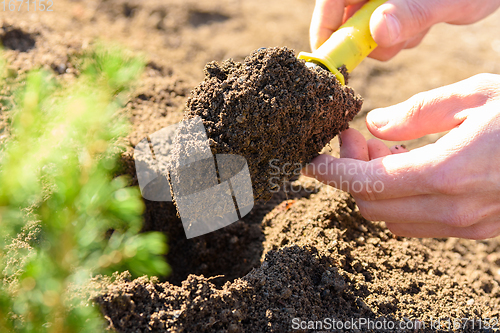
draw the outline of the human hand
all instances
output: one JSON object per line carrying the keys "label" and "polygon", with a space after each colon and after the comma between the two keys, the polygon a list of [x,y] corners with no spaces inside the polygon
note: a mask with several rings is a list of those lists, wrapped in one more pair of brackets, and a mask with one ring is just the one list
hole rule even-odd
{"label": "human hand", "polygon": [[[465,0],[390,0],[378,7],[372,15],[370,22],[370,31],[375,41],[379,46],[371,53],[369,57],[384,61],[388,60],[396,55],[400,50],[417,46],[433,25],[442,22],[458,25],[470,24],[476,22],[494,12],[500,5],[500,0],[479,0],[475,1]],[[310,27],[310,39],[312,50],[316,49],[356,11],[364,4],[367,0],[317,0]]]}
{"label": "human hand", "polygon": [[370,132],[378,138],[395,141],[416,139],[427,134],[450,131],[435,143],[400,154],[393,154],[381,141],[374,139],[367,142],[359,132],[351,130],[342,134],[341,158],[324,155],[318,156],[303,170],[304,174],[351,193],[355,199],[362,215],[369,220],[385,221],[388,228],[396,235],[414,237],[456,237],[474,239],[484,239],[500,235],[500,75],[481,74],[460,82],[416,95],[404,102],[387,108],[372,110],[365,119]]}

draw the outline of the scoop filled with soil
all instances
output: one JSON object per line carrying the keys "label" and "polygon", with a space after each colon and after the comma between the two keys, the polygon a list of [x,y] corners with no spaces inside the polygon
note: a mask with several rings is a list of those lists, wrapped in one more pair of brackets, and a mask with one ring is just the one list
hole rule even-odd
{"label": "scoop filled with soil", "polygon": [[298,175],[301,169],[338,133],[348,128],[348,124],[360,110],[362,101],[346,84],[348,75],[377,45],[371,36],[369,24],[371,15],[386,0],[373,0],[366,3],[318,48],[313,53],[301,52],[297,60],[291,50],[284,48],[259,49],[239,64],[229,59],[221,64],[214,62],[208,64],[205,69],[205,79],[193,92],[187,104],[185,119],[201,117],[208,136],[209,144],[213,154],[233,154],[243,156],[247,160],[256,199],[267,199],[281,188],[291,176]]}
{"label": "scoop filled with soil", "polygon": [[221,63],[211,62],[205,66],[205,79],[193,90],[185,112],[185,120],[198,116],[202,118],[211,149],[213,154],[234,154],[246,157],[256,199],[269,199],[273,192],[278,191],[288,179],[299,172],[333,138],[342,131],[348,128],[348,124],[361,109],[362,99],[350,88],[341,84],[334,74],[319,67],[308,67],[304,61],[297,59],[292,50],[277,47],[265,49],[259,49],[250,55],[241,63],[228,60]]}

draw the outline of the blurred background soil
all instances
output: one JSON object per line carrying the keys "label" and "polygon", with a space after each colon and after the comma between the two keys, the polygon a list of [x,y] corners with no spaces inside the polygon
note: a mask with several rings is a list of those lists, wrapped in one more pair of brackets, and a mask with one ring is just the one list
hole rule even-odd
{"label": "blurred background soil", "polygon": [[[95,281],[100,291],[97,300],[111,327],[121,332],[171,331],[200,332],[285,332],[291,329],[292,317],[312,320],[330,317],[347,320],[354,317],[385,318],[428,321],[431,317],[468,318],[499,318],[500,292],[500,240],[475,241],[448,239],[407,239],[394,237],[379,223],[364,221],[349,195],[301,178],[266,203],[258,203],[248,216],[225,229],[187,241],[171,203],[146,201],[144,230],[162,230],[168,235],[170,251],[167,258],[173,269],[173,275],[155,280],[141,279],[132,281],[125,275]],[[21,80],[28,69],[43,67],[62,80],[72,80],[78,72],[74,57],[98,41],[121,44],[147,59],[148,65],[124,109],[132,124],[128,150],[123,156],[123,172],[131,176],[133,184],[137,184],[132,156],[133,147],[144,137],[180,120],[188,94],[203,78],[203,67],[208,61],[232,58],[239,61],[259,47],[286,46],[297,51],[309,50],[308,29],[314,0],[217,0],[89,0],[54,0],[53,12],[0,11],[0,39],[6,50],[11,75]],[[364,117],[371,109],[401,102],[419,92],[455,82],[483,72],[500,73],[500,11],[473,26],[437,25],[418,48],[404,51],[387,63],[367,59],[352,73],[350,84],[365,100],[362,111],[350,125],[370,137],[364,125]],[[0,108],[0,140],[8,135],[8,114]],[[438,138],[438,134],[405,143],[409,149],[433,142]],[[326,151],[338,155],[338,144],[335,138]],[[9,99],[9,91],[1,89],[0,99]]]}

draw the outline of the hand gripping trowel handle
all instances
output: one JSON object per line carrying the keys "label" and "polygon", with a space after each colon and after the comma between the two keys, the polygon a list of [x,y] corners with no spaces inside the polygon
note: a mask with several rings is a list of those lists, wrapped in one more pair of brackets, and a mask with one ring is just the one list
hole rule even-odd
{"label": "hand gripping trowel handle", "polygon": [[365,58],[369,55],[377,45],[371,35],[369,26],[370,18],[375,9],[387,0],[370,0],[350,18],[336,31],[331,35],[329,39],[320,46],[317,50],[312,53],[303,52],[299,53],[298,58],[321,66],[327,69],[336,76],[343,85],[345,84],[344,76],[337,70],[344,64],[349,73]]}

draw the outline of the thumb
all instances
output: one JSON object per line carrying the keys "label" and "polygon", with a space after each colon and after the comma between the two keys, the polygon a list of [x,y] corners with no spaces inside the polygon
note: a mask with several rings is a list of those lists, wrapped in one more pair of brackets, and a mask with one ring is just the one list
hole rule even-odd
{"label": "thumb", "polygon": [[406,101],[396,105],[371,111],[366,118],[366,123],[369,130],[373,135],[381,139],[395,141],[416,139],[428,134],[438,133],[450,130],[459,125],[464,121],[471,109],[484,105],[490,96],[487,90],[473,89],[479,85],[475,81],[481,80],[480,75],[476,76],[460,82],[415,95]]}
{"label": "thumb", "polygon": [[378,7],[372,15],[370,21],[370,29],[375,42],[382,47],[390,47],[412,38],[418,35],[438,22],[447,22],[455,19],[455,15],[462,9],[462,3],[467,2],[462,0],[456,1],[412,0],[390,0]]}

